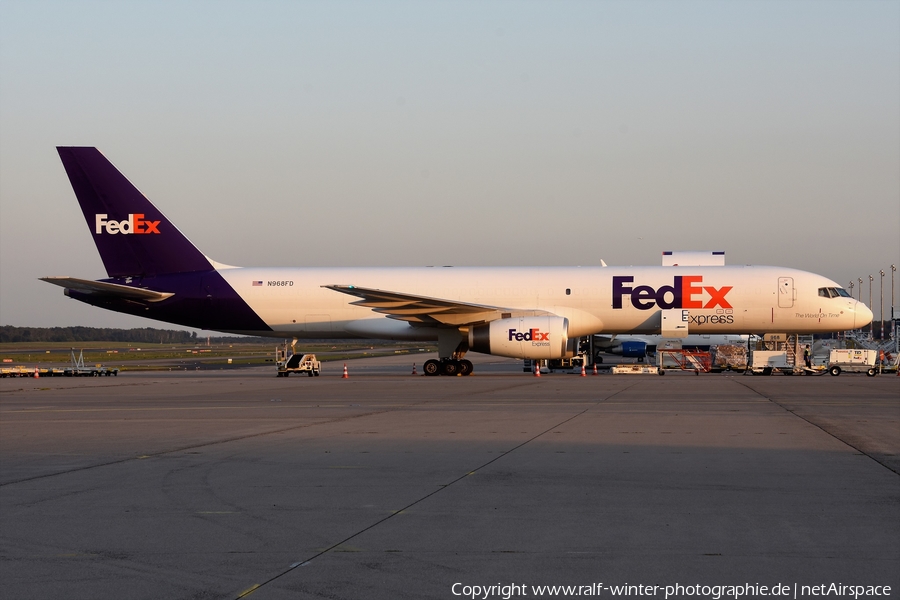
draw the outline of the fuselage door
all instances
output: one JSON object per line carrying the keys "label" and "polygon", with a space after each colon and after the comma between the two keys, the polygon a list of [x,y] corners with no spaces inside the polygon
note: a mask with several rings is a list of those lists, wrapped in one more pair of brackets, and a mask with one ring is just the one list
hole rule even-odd
{"label": "fuselage door", "polygon": [[792,308],[795,295],[794,285],[792,277],[780,277],[778,280],[778,307],[783,308]]}

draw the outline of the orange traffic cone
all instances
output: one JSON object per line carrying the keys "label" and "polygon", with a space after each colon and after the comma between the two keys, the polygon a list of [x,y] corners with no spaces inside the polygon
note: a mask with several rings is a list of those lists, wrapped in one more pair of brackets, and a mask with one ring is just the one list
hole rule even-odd
{"label": "orange traffic cone", "polygon": [[596,363],[594,363],[593,366],[593,375],[598,375],[598,371]]}
{"label": "orange traffic cone", "polygon": [[417,375],[417,372],[416,363],[414,363],[412,373],[413,376]]}
{"label": "orange traffic cone", "polygon": [[342,378],[347,379],[345,378],[349,378],[347,367],[346,363],[344,363],[343,370]]}
{"label": "orange traffic cone", "polygon": [[580,375],[581,377],[585,377],[586,375],[585,367],[583,363],[581,366],[581,371]]}
{"label": "orange traffic cone", "polygon": [[541,377],[540,368],[540,363],[539,361],[535,361],[535,365],[534,376],[537,377]]}
{"label": "orange traffic cone", "polygon": [[38,378],[40,377],[39,370],[37,366],[36,366],[34,370],[34,374],[33,377],[37,379]]}

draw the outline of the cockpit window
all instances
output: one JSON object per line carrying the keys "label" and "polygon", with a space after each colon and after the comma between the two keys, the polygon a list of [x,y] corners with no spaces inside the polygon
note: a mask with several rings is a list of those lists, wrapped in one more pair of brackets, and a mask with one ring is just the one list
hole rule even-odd
{"label": "cockpit window", "polygon": [[818,288],[818,295],[821,297],[831,298],[844,297],[851,297],[847,291],[842,288],[823,288]]}

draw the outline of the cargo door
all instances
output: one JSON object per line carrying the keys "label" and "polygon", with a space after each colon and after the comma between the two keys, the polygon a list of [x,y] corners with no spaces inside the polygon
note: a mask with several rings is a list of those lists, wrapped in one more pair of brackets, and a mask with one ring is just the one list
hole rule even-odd
{"label": "cargo door", "polygon": [[792,308],[795,297],[795,291],[792,277],[780,277],[778,280],[778,307],[783,308]]}
{"label": "cargo door", "polygon": [[665,309],[660,311],[661,326],[660,331],[663,338],[684,338],[688,336],[688,323],[685,318],[685,311],[681,309]]}

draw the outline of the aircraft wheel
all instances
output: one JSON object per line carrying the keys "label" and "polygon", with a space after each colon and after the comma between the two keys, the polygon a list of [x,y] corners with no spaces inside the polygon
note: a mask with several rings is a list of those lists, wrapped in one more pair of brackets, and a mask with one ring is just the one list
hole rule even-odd
{"label": "aircraft wheel", "polygon": [[306,374],[308,374],[308,377],[313,377],[313,373],[314,372],[310,371]]}
{"label": "aircraft wheel", "polygon": [[830,375],[835,376],[836,376],[840,375],[841,371],[840,367],[836,366],[832,366],[829,370]]}
{"label": "aircraft wheel", "polygon": [[452,360],[448,360],[441,363],[441,374],[447,376],[454,376],[458,374],[460,370],[460,366],[458,361]]}
{"label": "aircraft wheel", "polygon": [[441,364],[438,360],[430,359],[425,362],[423,366],[423,371],[426,376],[435,376],[441,374]]}
{"label": "aircraft wheel", "polygon": [[459,361],[460,368],[459,371],[460,375],[465,376],[471,375],[473,371],[474,367],[472,362],[468,360],[464,359]]}

